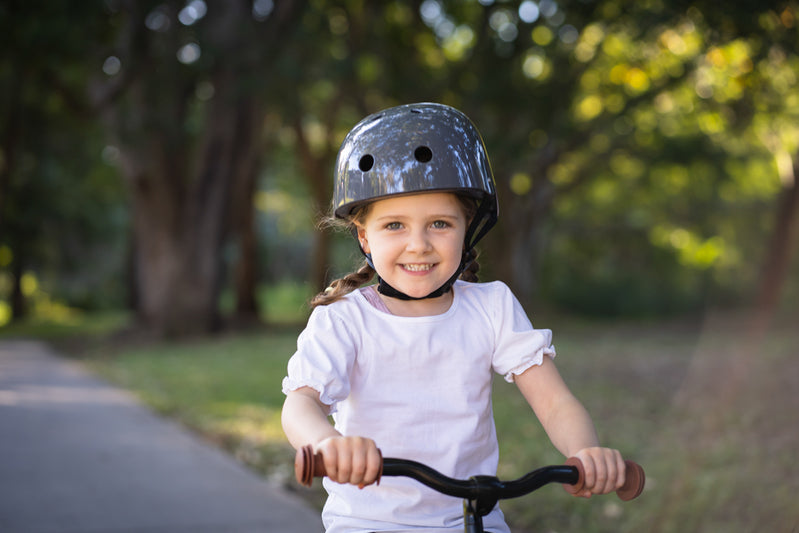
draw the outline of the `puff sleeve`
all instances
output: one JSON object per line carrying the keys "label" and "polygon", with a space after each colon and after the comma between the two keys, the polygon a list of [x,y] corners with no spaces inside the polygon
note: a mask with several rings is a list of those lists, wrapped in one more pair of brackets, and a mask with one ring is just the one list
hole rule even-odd
{"label": "puff sleeve", "polygon": [[321,402],[329,406],[329,414],[336,412],[336,404],[346,398],[350,392],[350,376],[358,350],[357,337],[352,334],[344,319],[336,313],[332,306],[321,306],[314,309],[304,330],[298,337],[297,350],[289,360],[287,376],[283,379],[282,388],[284,394],[305,386],[309,387],[319,392]]}
{"label": "puff sleeve", "polygon": [[556,353],[552,341],[552,331],[548,329],[535,329],[527,316],[518,300],[504,283],[497,283],[497,292],[492,298],[494,304],[492,308],[495,340],[495,347],[492,365],[496,372],[503,375],[508,382],[514,382],[514,376],[518,375],[533,366],[542,364],[544,355],[555,358]]}

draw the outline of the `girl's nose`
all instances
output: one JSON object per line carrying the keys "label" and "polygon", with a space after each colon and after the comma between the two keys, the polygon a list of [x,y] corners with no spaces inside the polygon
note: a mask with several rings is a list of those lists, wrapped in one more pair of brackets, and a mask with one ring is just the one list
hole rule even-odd
{"label": "girl's nose", "polygon": [[429,251],[431,248],[431,243],[427,231],[422,229],[411,232],[405,250],[419,253]]}

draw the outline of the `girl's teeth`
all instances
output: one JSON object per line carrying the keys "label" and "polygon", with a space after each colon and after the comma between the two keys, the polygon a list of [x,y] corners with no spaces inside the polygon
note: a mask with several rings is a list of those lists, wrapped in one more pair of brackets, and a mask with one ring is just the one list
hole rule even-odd
{"label": "girl's teeth", "polygon": [[428,264],[406,264],[405,267],[407,270],[414,271],[425,271],[430,269],[432,265]]}

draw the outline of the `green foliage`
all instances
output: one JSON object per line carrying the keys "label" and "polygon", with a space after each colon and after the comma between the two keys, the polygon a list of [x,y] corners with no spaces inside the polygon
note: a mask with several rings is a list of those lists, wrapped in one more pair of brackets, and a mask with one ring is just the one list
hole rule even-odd
{"label": "green foliage", "polygon": [[0,298],[10,298],[11,287],[23,275],[32,276],[52,299],[87,308],[122,304],[119,282],[113,279],[120,269],[127,218],[123,187],[111,169],[101,158],[105,144],[97,124],[88,114],[84,83],[94,67],[93,42],[86,39],[86,35],[101,39],[109,31],[98,23],[103,18],[99,3],[85,2],[76,7],[63,2],[12,2],[2,7],[0,32],[9,40],[0,53],[0,116],[3,126],[0,150],[0,245],[5,250],[1,263],[4,290]]}
{"label": "green foliage", "polygon": [[[799,145],[799,108],[796,4],[733,3],[721,11],[713,2],[529,1],[490,2],[429,0],[418,3],[313,0],[304,9],[274,55],[255,25],[240,30],[240,91],[265,101],[263,151],[258,195],[261,272],[267,283],[308,279],[308,259],[317,243],[312,222],[327,200],[336,150],[348,129],[367,113],[398,103],[433,100],[461,107],[479,126],[490,152],[500,195],[501,221],[487,240],[484,267],[509,282],[527,303],[539,296],[574,310],[637,314],[689,309],[711,300],[740,304],[756,287],[767,240],[774,224],[775,199],[790,178]],[[119,176],[120,150],[100,134],[99,118],[85,114],[86,92],[98,81],[123,83],[127,74],[147,71],[150,82],[109,109],[128,118],[113,144],[158,132],[174,162],[202,138],[219,88],[213,85],[214,66],[224,54],[211,30],[222,13],[214,6],[191,24],[177,22],[182,3],[141,2],[150,63],[133,64],[110,48],[128,16],[117,3],[96,1],[68,7],[65,2],[4,3],[0,18],[11,45],[0,51],[1,123],[14,125],[15,109],[23,109],[24,129],[3,132],[18,143],[2,145],[0,169],[13,169],[3,200],[0,241],[57,298],[85,308],[120,304],[129,220]],[[337,244],[330,263],[332,272],[348,271],[354,254],[339,252]],[[200,57],[176,59],[188,42],[200,45]],[[231,262],[237,256],[232,245],[224,254]]]}
{"label": "green foliage", "polygon": [[284,324],[295,325],[304,323],[310,311],[308,303],[313,294],[313,289],[306,284],[290,283],[283,283],[278,285],[268,286],[262,288],[260,300],[264,319],[268,324]]}
{"label": "green foliage", "polygon": [[315,213],[308,199],[309,193],[306,183],[296,178],[301,172],[296,156],[294,134],[287,126],[273,133],[279,139],[263,167],[254,201],[256,212],[256,225],[259,238],[259,257],[262,266],[263,282],[270,286],[285,281],[300,283],[308,280],[308,258],[312,250]]}
{"label": "green foliage", "polygon": [[[297,326],[306,322],[310,311],[308,303],[313,294],[312,288],[306,283],[285,281],[275,285],[264,285],[259,288],[257,297],[260,304],[260,318],[267,324],[271,326]],[[222,298],[221,307],[224,313],[229,313],[233,311],[235,302],[232,294],[226,292]]]}
{"label": "green foliage", "polygon": [[[407,101],[434,100],[457,105],[473,118],[486,139],[500,191],[501,221],[482,260],[490,270],[502,275],[529,301],[521,276],[531,276],[538,293],[572,309],[594,309],[603,300],[609,312],[634,314],[691,309],[712,297],[739,302],[753,290],[763,253],[764,236],[771,232],[774,200],[780,189],[779,163],[785,168],[795,150],[796,128],[792,66],[793,6],[781,11],[758,5],[759,16],[750,14],[751,6],[735,6],[723,13],[702,3],[676,6],[658,2],[632,4],[609,0],[598,2],[450,2],[429,0],[413,11],[405,4],[315,3],[284,57],[286,72],[299,88],[292,108],[310,123],[334,130],[317,137],[334,152],[345,130],[367,112]],[[524,258],[524,266],[509,272],[513,254]],[[602,247],[588,243],[592,236],[603,240]]]}

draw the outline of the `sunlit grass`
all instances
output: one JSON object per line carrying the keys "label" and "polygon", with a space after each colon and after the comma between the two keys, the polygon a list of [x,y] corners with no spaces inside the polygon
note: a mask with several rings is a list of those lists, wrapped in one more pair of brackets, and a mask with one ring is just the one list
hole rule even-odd
{"label": "sunlit grass", "polygon": [[66,317],[53,318],[51,315],[37,316],[17,322],[8,322],[0,328],[0,338],[16,338],[25,337],[52,340],[66,339],[95,338],[114,331],[128,324],[129,316],[126,312],[117,311],[100,313],[85,313],[74,310]]}

